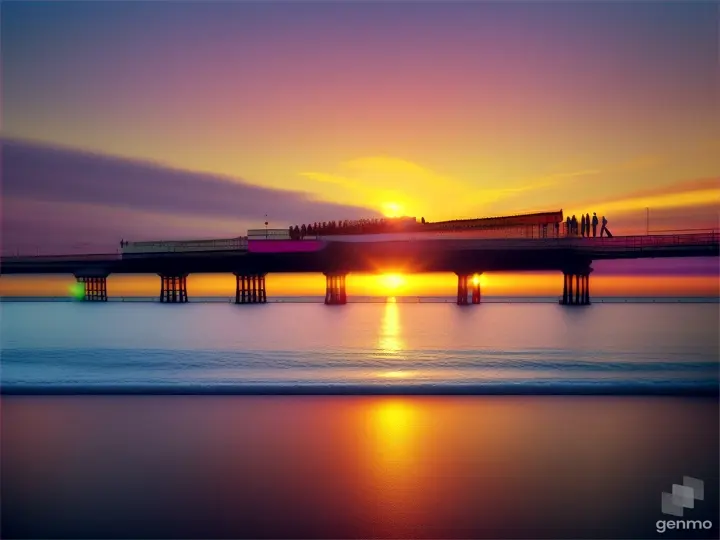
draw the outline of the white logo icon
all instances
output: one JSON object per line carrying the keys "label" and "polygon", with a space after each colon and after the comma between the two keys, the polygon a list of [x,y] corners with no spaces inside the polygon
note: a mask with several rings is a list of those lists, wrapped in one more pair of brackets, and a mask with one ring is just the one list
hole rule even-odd
{"label": "white logo icon", "polygon": [[673,484],[671,493],[662,492],[661,509],[663,514],[681,517],[683,516],[684,509],[693,509],[696,500],[700,501],[704,500],[704,482],[699,479],[687,476],[683,476],[683,484]]}

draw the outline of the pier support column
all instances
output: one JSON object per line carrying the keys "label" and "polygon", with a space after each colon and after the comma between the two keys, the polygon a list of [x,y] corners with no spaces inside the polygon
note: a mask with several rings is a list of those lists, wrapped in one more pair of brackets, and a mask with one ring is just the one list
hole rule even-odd
{"label": "pier support column", "polygon": [[160,274],[161,280],[161,285],[160,302],[167,303],[185,303],[188,301],[187,292],[187,284],[186,282],[187,274],[179,275],[174,275],[168,276]]}
{"label": "pier support column", "polygon": [[472,278],[472,304],[481,304],[481,292],[480,275],[476,273]]}
{"label": "pier support column", "polygon": [[564,283],[563,286],[563,296],[559,303],[563,305],[590,305],[590,296],[589,289],[591,268],[567,270],[563,272]]}
{"label": "pier support column", "polygon": [[455,273],[458,277],[457,300],[457,305],[481,304],[481,293],[480,278],[478,273],[468,274],[457,272]]}
{"label": "pier support column", "polygon": [[343,305],[347,303],[346,284],[346,274],[336,274],[326,273],[326,290],[325,305]]}
{"label": "pier support column", "polygon": [[236,289],[235,304],[248,304],[265,303],[267,302],[265,274],[253,274],[249,275],[236,273]]}
{"label": "pier support column", "polygon": [[107,301],[107,277],[88,277],[76,276],[78,283],[82,283],[84,287],[84,294],[82,299],[85,301]]}
{"label": "pier support column", "polygon": [[584,290],[585,294],[584,299],[584,304],[586,305],[590,305],[590,297],[589,286],[590,282],[589,278],[590,276],[590,272],[588,272],[588,273],[584,275],[585,285]]}
{"label": "pier support column", "polygon": [[[471,276],[467,274],[456,273],[458,277],[457,299],[456,301],[457,305],[468,305],[468,286]],[[474,290],[473,293],[473,303],[475,303],[474,300]]]}

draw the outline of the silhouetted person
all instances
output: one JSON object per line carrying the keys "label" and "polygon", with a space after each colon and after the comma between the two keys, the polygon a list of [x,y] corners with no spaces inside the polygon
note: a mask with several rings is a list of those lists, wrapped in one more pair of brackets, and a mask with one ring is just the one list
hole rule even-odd
{"label": "silhouetted person", "polygon": [[597,236],[597,232],[598,220],[596,213],[594,211],[593,215],[592,220],[593,238]]}
{"label": "silhouetted person", "polygon": [[609,236],[609,234],[606,227],[608,222],[605,216],[603,216],[602,219],[602,224],[600,232],[600,237],[602,237],[604,232],[607,235],[605,236]]}
{"label": "silhouetted person", "polygon": [[571,222],[571,218],[569,215],[566,220],[566,236],[570,236],[572,233],[572,231],[571,226],[572,226]]}
{"label": "silhouetted person", "polygon": [[586,236],[589,237],[590,237],[591,233],[591,222],[589,213],[588,212],[585,216],[586,228]]}
{"label": "silhouetted person", "polygon": [[575,215],[573,215],[571,219],[571,224],[572,234],[577,237],[578,231],[578,221]]}
{"label": "silhouetted person", "polygon": [[585,237],[586,233],[586,227],[585,216],[583,215],[581,215],[581,236],[584,237]]}
{"label": "silhouetted person", "polygon": [[425,219],[423,216],[421,219],[421,223],[424,224],[426,223]]}

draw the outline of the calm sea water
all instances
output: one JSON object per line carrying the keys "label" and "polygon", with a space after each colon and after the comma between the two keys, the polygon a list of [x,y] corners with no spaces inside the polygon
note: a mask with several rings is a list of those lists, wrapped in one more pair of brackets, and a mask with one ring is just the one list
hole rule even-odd
{"label": "calm sea water", "polygon": [[490,304],[468,307],[445,304],[355,304],[341,307],[310,304],[238,306],[230,304],[165,305],[154,303],[1,303],[2,383],[4,392],[76,390],[133,391],[238,391],[475,392],[632,392],[717,391],[720,373],[718,332],[720,316],[717,304],[614,304],[567,308],[554,304]]}
{"label": "calm sea water", "polygon": [[[0,400],[0,536],[4,538],[438,538],[637,539],[718,537],[719,419],[717,396],[693,396],[718,385],[718,306],[713,304],[601,305],[568,310],[552,304],[493,304],[463,308],[448,304],[359,304],[337,307],[309,304],[245,306],[222,304],[165,305],[141,303],[2,303],[2,390],[11,393],[142,389],[221,392],[303,388],[314,391],[399,392],[421,389],[443,392],[543,393],[538,389],[585,392],[602,387],[608,393],[685,390],[684,396],[550,395],[433,396],[123,395],[4,395]],[[703,479],[706,493],[685,518],[711,522],[711,529],[658,531],[658,521],[678,518],[661,514],[661,496],[685,476]]]}
{"label": "calm sea water", "polygon": [[[718,403],[716,398],[655,396],[90,396],[3,396],[0,430],[1,538],[145,539],[152,538],[236,538],[582,539],[718,538]],[[685,519],[711,521],[710,529],[658,531],[658,521],[678,518],[661,514],[661,496],[686,475],[705,481],[704,499],[685,512]]]}

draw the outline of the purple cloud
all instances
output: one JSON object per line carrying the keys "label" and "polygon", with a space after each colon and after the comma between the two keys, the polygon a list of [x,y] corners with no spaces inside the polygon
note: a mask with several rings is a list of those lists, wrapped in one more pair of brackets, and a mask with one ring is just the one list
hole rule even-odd
{"label": "purple cloud", "polygon": [[2,143],[3,252],[28,251],[87,250],[89,245],[95,250],[103,248],[114,249],[120,239],[229,237],[243,235],[248,227],[261,227],[267,213],[272,227],[283,228],[297,223],[379,216],[377,212],[363,208],[316,201],[305,193],[271,189],[250,185],[241,180],[168,168],[155,164],[42,145],[30,142],[4,139]]}

